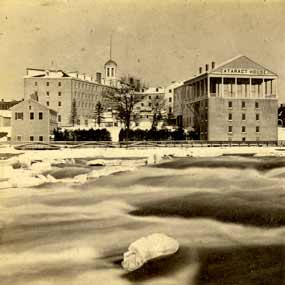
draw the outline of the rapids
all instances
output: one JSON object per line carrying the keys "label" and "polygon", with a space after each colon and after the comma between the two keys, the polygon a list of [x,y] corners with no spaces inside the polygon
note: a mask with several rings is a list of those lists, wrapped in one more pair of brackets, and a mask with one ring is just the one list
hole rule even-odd
{"label": "rapids", "polygon": [[[285,273],[285,191],[284,187],[285,173],[285,163],[283,158],[273,157],[228,157],[186,158],[176,159],[155,165],[145,166],[142,159],[125,159],[105,160],[105,166],[88,166],[88,159],[72,159],[47,164],[38,161],[26,170],[27,166],[14,169],[6,162],[1,161],[2,180],[0,182],[0,276],[1,284],[10,285],[80,285],[167,284],[244,284],[283,284]],[[158,232],[162,232],[176,239],[180,245],[178,253],[166,259],[151,262],[135,272],[125,272],[121,266],[122,257],[130,243],[141,237]]]}

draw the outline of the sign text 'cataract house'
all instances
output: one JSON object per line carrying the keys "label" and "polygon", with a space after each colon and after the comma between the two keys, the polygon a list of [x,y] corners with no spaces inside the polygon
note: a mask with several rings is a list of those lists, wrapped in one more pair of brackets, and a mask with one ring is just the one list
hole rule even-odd
{"label": "sign text 'cataract house'", "polygon": [[221,71],[224,73],[228,73],[243,74],[247,74],[262,75],[269,74],[267,70],[257,69],[252,69],[236,68],[225,68]]}

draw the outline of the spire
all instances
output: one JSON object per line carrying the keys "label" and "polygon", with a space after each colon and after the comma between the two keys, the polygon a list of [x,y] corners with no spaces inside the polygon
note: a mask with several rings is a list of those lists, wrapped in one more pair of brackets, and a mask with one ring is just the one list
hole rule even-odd
{"label": "spire", "polygon": [[112,60],[112,34],[111,32],[110,39],[110,60]]}

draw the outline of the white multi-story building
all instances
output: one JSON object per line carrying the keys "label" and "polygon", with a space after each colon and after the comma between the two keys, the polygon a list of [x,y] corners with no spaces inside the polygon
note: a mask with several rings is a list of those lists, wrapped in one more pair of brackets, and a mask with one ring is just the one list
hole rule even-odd
{"label": "white multi-story building", "polygon": [[101,74],[97,72],[96,77],[97,78],[76,72],[65,72],[61,70],[50,70],[27,68],[27,73],[24,79],[24,98],[28,100],[32,94],[37,97],[40,104],[57,111],[58,115],[58,120],[59,126],[63,127],[74,126],[74,117],[76,118],[75,125],[92,126],[94,121],[93,117],[96,104],[99,101],[103,102],[104,93],[115,88],[101,83]]}

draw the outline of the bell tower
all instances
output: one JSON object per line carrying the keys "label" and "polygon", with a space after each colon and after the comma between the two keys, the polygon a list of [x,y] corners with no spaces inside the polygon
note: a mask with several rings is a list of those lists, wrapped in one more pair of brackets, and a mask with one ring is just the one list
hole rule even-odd
{"label": "bell tower", "polygon": [[110,51],[109,60],[105,63],[104,67],[105,79],[105,84],[111,86],[117,87],[117,81],[118,83],[117,74],[117,63],[113,60],[112,59],[112,36],[111,34],[110,41]]}

